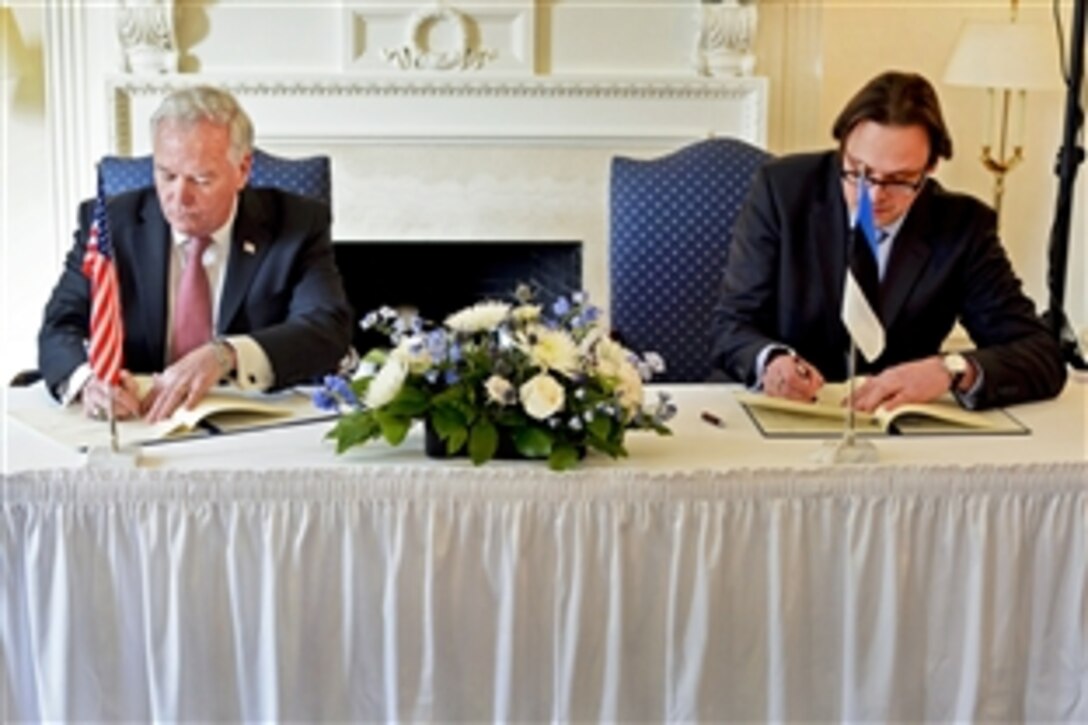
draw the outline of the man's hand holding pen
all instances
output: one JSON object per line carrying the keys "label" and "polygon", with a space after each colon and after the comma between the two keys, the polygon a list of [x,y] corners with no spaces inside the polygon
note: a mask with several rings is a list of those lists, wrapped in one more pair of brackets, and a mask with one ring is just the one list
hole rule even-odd
{"label": "man's hand holding pen", "polygon": [[825,381],[820,371],[796,354],[787,352],[774,356],[765,367],[762,382],[763,391],[768,395],[796,400],[807,401],[813,400]]}

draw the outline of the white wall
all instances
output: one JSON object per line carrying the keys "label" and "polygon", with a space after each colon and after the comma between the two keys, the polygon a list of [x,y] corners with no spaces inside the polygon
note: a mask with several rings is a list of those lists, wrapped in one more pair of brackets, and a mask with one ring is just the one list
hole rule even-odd
{"label": "white wall", "polygon": [[[961,22],[968,17],[1004,16],[1005,2],[944,3],[927,0],[887,0],[872,2],[762,0],[759,72],[771,79],[770,146],[776,152],[827,146],[831,119],[850,94],[870,76],[888,67],[914,68],[938,81]],[[20,4],[4,13],[17,38],[20,77],[13,93],[4,95],[2,221],[3,347],[0,378],[35,363],[34,339],[46,295],[60,268],[61,250],[67,246],[74,209],[53,209],[49,157],[60,140],[47,137],[45,55],[40,44],[48,12],[43,4]],[[624,73],[642,77],[691,75],[695,0],[622,0],[537,0],[535,72],[565,76]],[[251,0],[187,0],[178,6],[183,72],[288,71],[335,73],[341,69],[343,48],[340,8],[337,3],[270,3]],[[1007,247],[1032,296],[1044,303],[1045,248],[1053,207],[1054,181],[1050,170],[1060,130],[1062,103],[1059,93],[1031,99],[1025,143],[1027,160],[1009,176],[1004,227]],[[977,161],[976,140],[981,137],[980,93],[938,85],[957,144],[956,158],[941,169],[941,180],[989,199],[990,179]],[[119,53],[113,46],[96,48],[85,71],[91,80],[86,91],[87,145],[94,154],[109,148],[103,75],[118,70]],[[1067,306],[1079,330],[1088,324],[1085,251],[1088,173],[1081,169]],[[96,42],[112,41],[113,6],[87,3]],[[1046,20],[1050,0],[1022,0],[1024,19]],[[70,180],[80,195],[92,193],[89,171],[85,179]],[[1061,0],[1068,19],[1071,0]]]}

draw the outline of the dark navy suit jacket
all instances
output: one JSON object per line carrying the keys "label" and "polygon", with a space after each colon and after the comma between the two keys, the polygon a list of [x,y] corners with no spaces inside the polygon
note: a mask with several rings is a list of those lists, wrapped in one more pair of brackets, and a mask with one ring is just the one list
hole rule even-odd
{"label": "dark navy suit jacket", "polygon": [[[325,204],[277,190],[247,188],[240,194],[218,314],[217,334],[249,334],[265,350],[274,371],[276,387],[288,386],[334,370],[350,346],[352,314],[334,261],[330,233],[330,211]],[[160,372],[165,366],[167,308],[171,233],[153,187],[114,196],[107,202],[107,214],[116,256],[124,324],[124,368],[136,373]],[[39,337],[39,367],[51,393],[86,359],[85,345],[89,324],[89,283],[81,270],[94,204],[90,201],[80,206],[80,225],[63,272],[47,304]]]}
{"label": "dark navy suit jacket", "polygon": [[[1063,386],[1067,374],[1057,342],[1039,319],[997,238],[995,212],[970,196],[948,192],[931,178],[919,193],[897,234],[881,287],[879,312],[886,330],[887,348],[869,371],[936,354],[958,318],[978,348],[971,354],[985,373],[978,401],[979,408],[1055,396]],[[755,178],[729,247],[722,292],[712,332],[714,364],[735,379],[752,383],[759,351],[773,343],[788,345],[819,368],[828,380],[844,379],[849,341],[840,313],[850,231],[840,177],[841,161],[837,152],[792,155],[767,163]]]}

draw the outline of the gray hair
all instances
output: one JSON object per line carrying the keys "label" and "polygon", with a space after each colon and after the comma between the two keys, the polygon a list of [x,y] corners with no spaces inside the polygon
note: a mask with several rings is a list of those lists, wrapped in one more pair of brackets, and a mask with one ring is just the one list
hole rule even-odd
{"label": "gray hair", "polygon": [[154,136],[160,123],[164,121],[191,123],[205,121],[228,128],[230,137],[230,151],[236,162],[252,150],[254,133],[252,123],[248,115],[231,93],[224,90],[209,86],[193,86],[174,90],[165,97],[151,119],[151,131]]}

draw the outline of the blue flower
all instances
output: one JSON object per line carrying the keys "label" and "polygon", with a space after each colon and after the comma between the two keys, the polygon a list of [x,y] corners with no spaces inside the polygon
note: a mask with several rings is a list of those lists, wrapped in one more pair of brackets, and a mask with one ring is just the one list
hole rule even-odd
{"label": "blue flower", "polygon": [[571,309],[571,305],[565,296],[561,296],[556,299],[552,306],[553,314],[559,317],[566,315]]}
{"label": "blue flower", "polygon": [[339,408],[339,404],[335,397],[326,389],[322,388],[315,390],[312,396],[312,402],[319,409],[327,411],[337,411]]}
{"label": "blue flower", "polygon": [[344,378],[334,375],[329,375],[325,377],[324,382],[327,390],[344,402],[354,407],[359,407],[359,401],[349,383]]}
{"label": "blue flower", "polygon": [[460,376],[455,369],[447,369],[444,374],[444,381],[447,385],[451,385],[456,384],[460,380]]}

